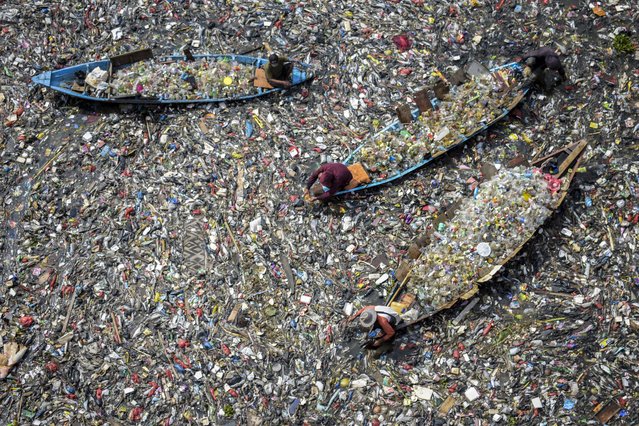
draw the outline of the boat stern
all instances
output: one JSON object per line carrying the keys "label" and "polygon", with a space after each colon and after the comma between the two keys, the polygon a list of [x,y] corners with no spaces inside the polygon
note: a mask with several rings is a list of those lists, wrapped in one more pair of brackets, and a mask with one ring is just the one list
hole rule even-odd
{"label": "boat stern", "polygon": [[51,78],[52,72],[48,71],[43,73],[36,75],[32,78],[33,83],[42,85],[46,87],[50,87],[51,85]]}

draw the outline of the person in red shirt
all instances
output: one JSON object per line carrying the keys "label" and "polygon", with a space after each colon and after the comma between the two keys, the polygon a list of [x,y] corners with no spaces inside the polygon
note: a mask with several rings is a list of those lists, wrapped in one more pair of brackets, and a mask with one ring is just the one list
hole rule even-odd
{"label": "person in red shirt", "polygon": [[373,347],[379,347],[385,342],[393,338],[396,333],[395,328],[398,325],[403,321],[400,315],[388,306],[378,305],[370,305],[362,308],[358,311],[348,318],[348,322],[352,322],[355,318],[360,317],[360,325],[363,329],[368,330],[374,325],[379,326],[383,331],[383,335],[375,340]]}
{"label": "person in red shirt", "polygon": [[353,177],[347,166],[341,163],[327,163],[320,166],[309,178],[307,182],[307,191],[310,191],[314,183],[318,180],[322,187],[323,192],[320,191],[320,195],[312,194],[314,200],[326,201],[327,200],[338,192],[344,189],[351,181]]}

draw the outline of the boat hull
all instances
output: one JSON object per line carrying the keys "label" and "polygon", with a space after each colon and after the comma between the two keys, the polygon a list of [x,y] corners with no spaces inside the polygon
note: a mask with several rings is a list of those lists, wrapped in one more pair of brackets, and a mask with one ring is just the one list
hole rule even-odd
{"label": "boat hull", "polygon": [[[473,132],[448,147],[444,150],[439,150],[423,160],[403,170],[399,173],[383,179],[374,180],[367,184],[360,185],[355,187],[338,192],[336,196],[343,195],[354,192],[369,189],[386,184],[404,177],[409,174],[434,161],[439,157],[456,148],[463,145],[482,132],[505,117],[523,100],[529,89],[525,86],[509,105],[503,107],[499,115],[489,122],[478,125]],[[395,120],[371,137],[369,141],[376,139],[385,132],[402,130],[403,126],[399,120]],[[346,166],[352,164],[358,152],[368,144],[364,143],[354,150],[343,162]],[[520,69],[519,63],[509,63],[489,70],[493,72],[506,68]],[[420,110],[416,108],[412,112],[413,120],[416,120],[420,114]],[[432,105],[437,105],[438,100],[434,99]]]}
{"label": "boat hull", "polygon": [[[547,156],[531,161],[531,165],[539,167],[548,159],[558,159],[560,163],[556,176],[566,180],[559,190],[558,195],[552,207],[553,211],[559,209],[568,193],[572,182],[582,160],[588,142],[583,140],[563,148]],[[515,257],[536,234],[535,231],[514,249],[502,260],[489,269],[480,274],[469,291],[462,292],[448,302],[439,306],[434,310],[402,325],[397,329],[402,329],[422,322],[442,311],[450,308],[461,300],[468,300],[476,294],[480,285],[489,281],[509,262]],[[387,301],[389,306],[400,295],[405,292],[406,286],[411,277],[412,266],[404,261],[398,269],[396,276],[399,283]],[[552,213],[546,220],[551,219]],[[416,249],[420,249],[418,244]]]}
{"label": "boat hull", "polygon": [[[177,99],[170,99],[135,97],[118,98],[114,97],[98,97],[80,93],[63,86],[75,80],[75,72],[82,71],[88,75],[95,68],[109,69],[110,60],[89,62],[53,71],[48,71],[37,75],[32,78],[33,83],[38,84],[69,96],[87,101],[109,104],[184,104],[213,103],[250,100],[283,90],[279,88],[265,89],[257,89],[257,93],[225,98]],[[221,54],[210,54],[208,55],[193,55],[195,59],[220,59],[227,58],[232,61],[258,68],[267,63],[267,59],[243,55]],[[313,75],[308,64],[296,63],[292,71],[291,82],[292,87],[313,79]],[[187,61],[187,56],[175,55],[161,57],[156,60],[161,61]]]}

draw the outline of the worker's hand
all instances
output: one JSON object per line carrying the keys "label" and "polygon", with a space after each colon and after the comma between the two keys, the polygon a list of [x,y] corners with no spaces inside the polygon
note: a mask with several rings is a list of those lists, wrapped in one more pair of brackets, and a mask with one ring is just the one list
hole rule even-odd
{"label": "worker's hand", "polygon": [[381,346],[384,342],[380,339],[376,339],[372,346],[375,348],[377,348]]}
{"label": "worker's hand", "polygon": [[523,71],[523,74],[525,78],[529,77],[532,73],[532,69],[530,67],[526,66]]}
{"label": "worker's hand", "polygon": [[310,203],[314,203],[312,202],[316,201],[316,198],[311,195],[308,189],[306,189],[303,195],[303,199],[307,202]]}

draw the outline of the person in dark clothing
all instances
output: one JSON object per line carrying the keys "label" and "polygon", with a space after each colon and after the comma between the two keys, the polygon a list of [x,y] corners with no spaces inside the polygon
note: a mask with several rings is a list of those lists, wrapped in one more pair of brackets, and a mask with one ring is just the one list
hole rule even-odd
{"label": "person in dark clothing", "polygon": [[279,56],[273,52],[269,57],[269,61],[265,67],[265,73],[267,81],[274,87],[284,88],[287,89],[291,87],[291,84],[288,80],[292,65],[287,58]]}
{"label": "person in dark clothing", "polygon": [[565,70],[558,56],[555,51],[548,47],[541,47],[543,48],[528,52],[522,59],[526,66],[524,74],[532,74],[531,79],[539,84],[548,91],[561,82],[567,79]]}
{"label": "person in dark clothing", "polygon": [[548,47],[542,47],[542,48],[529,52],[523,57],[523,60],[526,64],[534,72],[541,68],[541,72],[546,69],[550,69],[558,72],[563,79],[566,79],[566,75],[565,70],[560,61],[559,57],[555,51]]}
{"label": "person in dark clothing", "polygon": [[327,163],[320,166],[309,178],[307,182],[307,190],[310,191],[314,183],[318,180],[322,187],[323,192],[320,195],[312,194],[313,198],[319,200],[324,201],[326,200],[345,188],[351,181],[353,177],[347,166],[341,163]]}

